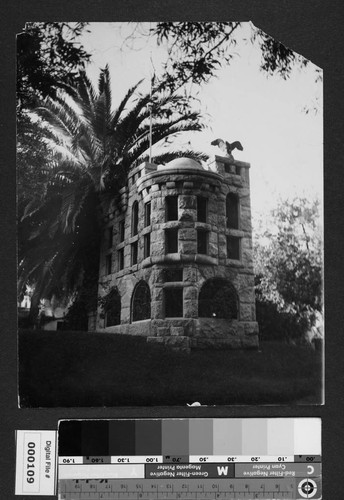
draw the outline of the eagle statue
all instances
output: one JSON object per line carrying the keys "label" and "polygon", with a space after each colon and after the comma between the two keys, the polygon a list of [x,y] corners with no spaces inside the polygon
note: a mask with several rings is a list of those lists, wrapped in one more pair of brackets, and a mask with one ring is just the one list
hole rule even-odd
{"label": "eagle statue", "polygon": [[211,142],[211,145],[216,146],[218,146],[221,151],[223,155],[233,160],[234,160],[232,153],[233,150],[236,149],[243,151],[243,147],[241,143],[239,141],[235,141],[231,143],[222,139],[219,138]]}

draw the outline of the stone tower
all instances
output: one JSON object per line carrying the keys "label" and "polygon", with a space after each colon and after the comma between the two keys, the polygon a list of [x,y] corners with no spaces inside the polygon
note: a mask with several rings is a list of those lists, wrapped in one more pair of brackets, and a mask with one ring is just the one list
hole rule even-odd
{"label": "stone tower", "polygon": [[249,164],[216,155],[213,168],[205,169],[197,162],[188,158],[178,158],[163,166],[150,163],[143,163],[130,172],[127,186],[120,191],[120,200],[108,202],[104,216],[104,235],[101,254],[99,295],[107,297],[99,310],[94,327],[97,331],[103,331],[146,336],[148,341],[162,343],[183,349],[196,348],[258,348],[258,327],[255,316],[255,306],[249,176]]}

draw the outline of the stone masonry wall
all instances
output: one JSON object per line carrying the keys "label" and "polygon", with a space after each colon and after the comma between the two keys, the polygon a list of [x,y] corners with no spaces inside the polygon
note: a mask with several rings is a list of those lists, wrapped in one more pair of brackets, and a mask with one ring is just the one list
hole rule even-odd
{"label": "stone masonry wall", "polygon": [[[163,168],[150,164],[142,164],[131,173],[128,189],[122,191],[121,210],[115,209],[107,213],[104,220],[104,236],[112,227],[113,235],[112,247],[104,238],[101,257],[99,295],[104,295],[112,286],[116,286],[121,296],[121,324],[105,328],[104,319],[99,311],[96,330],[147,336],[149,342],[158,342],[184,349],[192,347],[203,348],[223,346],[233,348],[258,346],[258,326],[255,320],[254,278],[252,256],[252,237],[248,165],[241,162],[229,171],[225,172],[226,158],[217,157],[218,172],[211,172],[203,169],[190,159],[182,165],[175,161]],[[203,284],[211,278],[222,278],[231,282],[237,292],[239,315],[237,320],[230,320],[215,318],[199,318],[198,297]],[[148,283],[151,295],[151,318],[143,321],[131,322],[132,295],[136,284],[143,279]],[[174,287],[183,289],[183,317],[165,318],[164,289]],[[237,195],[239,210],[239,229],[227,228],[226,198],[229,193]],[[166,220],[166,196],[178,196],[178,220]],[[166,254],[166,229],[178,229],[178,252]],[[227,239],[230,235],[240,240],[240,259],[229,259],[227,253]],[[207,222],[197,222],[197,196],[207,199]],[[165,281],[164,276],[165,269],[182,269],[184,280],[175,282]],[[197,253],[197,231],[207,231],[207,253]],[[134,203],[138,201],[138,235],[132,235],[132,214]],[[145,228],[145,207],[146,203],[151,203],[151,223]],[[150,233],[150,256],[144,256],[144,235]],[[131,262],[131,246],[137,242],[138,256],[136,265]],[[125,230],[124,241],[121,241],[120,226],[123,220]],[[119,254],[122,250],[124,257],[124,267],[120,269]],[[112,257],[111,272],[105,267],[109,265],[107,255]]]}

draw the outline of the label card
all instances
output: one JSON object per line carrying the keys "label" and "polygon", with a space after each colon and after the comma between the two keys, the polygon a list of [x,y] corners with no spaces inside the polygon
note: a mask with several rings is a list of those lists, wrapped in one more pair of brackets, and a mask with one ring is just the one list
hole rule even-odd
{"label": "label card", "polygon": [[16,472],[15,495],[33,495],[37,496],[42,495],[55,495],[56,487],[56,447],[57,431],[16,430]]}

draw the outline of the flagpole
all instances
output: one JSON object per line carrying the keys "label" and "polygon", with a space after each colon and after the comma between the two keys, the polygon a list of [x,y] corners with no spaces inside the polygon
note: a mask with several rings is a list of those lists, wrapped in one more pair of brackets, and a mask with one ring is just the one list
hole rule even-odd
{"label": "flagpole", "polygon": [[152,157],[152,82],[151,80],[150,101],[150,118],[149,137],[149,163],[151,163]]}
{"label": "flagpole", "polygon": [[153,77],[152,70],[153,64],[152,59],[152,55],[150,55],[151,69],[150,88],[150,117],[149,136],[149,163],[153,162],[152,161],[152,97]]}

